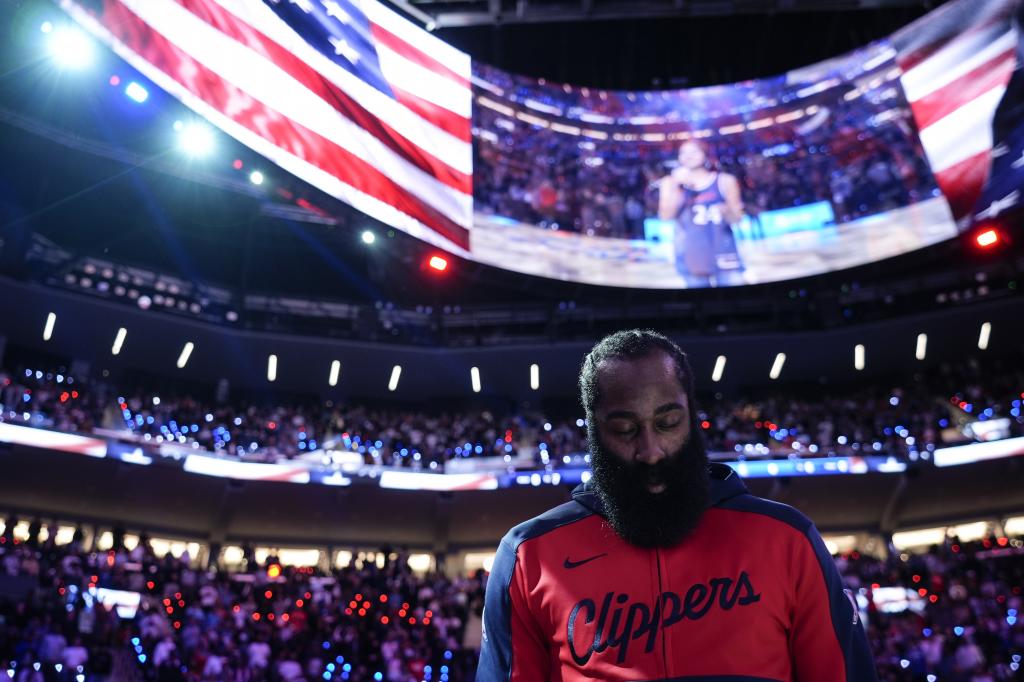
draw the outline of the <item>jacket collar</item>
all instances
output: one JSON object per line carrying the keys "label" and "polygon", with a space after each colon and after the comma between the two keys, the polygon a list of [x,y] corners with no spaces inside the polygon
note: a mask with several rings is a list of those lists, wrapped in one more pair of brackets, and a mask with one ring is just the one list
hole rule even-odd
{"label": "jacket collar", "polygon": [[[728,499],[748,492],[743,480],[732,468],[725,464],[714,462],[709,465],[710,481],[710,506],[715,506]],[[592,481],[579,484],[573,491],[572,498],[588,509],[602,516],[606,516],[600,499],[593,487]]]}

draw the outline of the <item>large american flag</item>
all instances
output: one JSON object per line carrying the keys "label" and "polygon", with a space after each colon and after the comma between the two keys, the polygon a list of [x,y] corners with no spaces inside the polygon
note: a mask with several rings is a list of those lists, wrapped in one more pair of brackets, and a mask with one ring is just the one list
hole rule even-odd
{"label": "large american flag", "polygon": [[[961,0],[946,5],[901,30],[893,37],[898,51],[897,60],[903,71],[901,81],[918,127],[922,144],[938,184],[948,200],[954,215],[964,225],[991,212],[991,202],[1017,201],[1019,194],[1008,188],[1001,198],[983,189],[998,190],[997,185],[1008,181],[1020,188],[1021,176],[1012,180],[997,166],[993,174],[993,161],[1012,152],[1006,140],[993,135],[998,108],[1020,109],[1004,99],[1012,75],[1019,74],[1022,66],[1018,59],[1019,28],[1013,16],[1020,12],[1021,0]],[[1003,128],[1008,137],[1024,124],[1019,118]],[[1020,93],[1011,93],[1013,99],[1019,99]],[[1017,150],[1014,161],[1021,156]]]}
{"label": "large american flag", "polygon": [[293,174],[375,218],[456,253],[468,253],[472,208],[472,180],[470,58],[373,0],[59,0],[64,10],[153,82],[234,137]]}

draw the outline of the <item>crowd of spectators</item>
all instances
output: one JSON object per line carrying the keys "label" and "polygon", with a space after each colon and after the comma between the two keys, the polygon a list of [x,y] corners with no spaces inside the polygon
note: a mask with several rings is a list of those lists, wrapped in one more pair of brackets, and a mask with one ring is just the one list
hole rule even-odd
{"label": "crowd of spectators", "polygon": [[[714,88],[725,95],[717,99],[683,93],[644,95],[645,102],[628,102],[622,92],[600,99],[596,93],[534,83],[529,87],[507,75],[488,71],[482,76],[500,82],[506,100],[485,89],[479,95],[531,117],[550,119],[561,126],[542,126],[513,117],[495,107],[477,106],[475,123],[474,196],[476,210],[548,228],[609,237],[644,238],[644,219],[657,217],[658,181],[672,170],[682,135],[786,115],[795,109],[815,112],[795,119],[730,134],[705,137],[713,167],[738,177],[747,215],[825,201],[830,202],[837,224],[931,198],[937,190],[914,129],[911,112],[896,86],[881,75],[860,95],[856,81],[789,104],[779,103],[786,92],[764,93],[737,88],[729,112],[730,87]],[[703,119],[689,122],[674,113],[704,109]],[[587,113],[616,122],[612,126],[587,124]],[[575,130],[596,128],[606,139],[565,131],[567,127]],[[555,116],[543,113],[544,108],[560,112]],[[750,111],[757,102],[762,109]],[[633,108],[632,119],[624,114]]]}
{"label": "crowd of spectators", "polygon": [[[477,408],[446,412],[336,404],[332,402],[282,405],[198,397],[136,388],[128,392],[117,389],[106,380],[77,379],[54,371],[30,368],[8,373],[0,371],[0,420],[71,432],[110,433],[142,442],[177,444],[254,461],[276,461],[332,450],[359,453],[365,464],[439,470],[451,459],[497,457],[521,468],[582,464],[587,450],[585,421],[573,416],[559,418],[531,409],[501,411]],[[718,458],[854,455],[891,455],[906,460],[928,459],[936,447],[980,439],[983,426],[994,427],[1000,437],[1024,435],[1021,405],[1024,398],[1024,369],[1012,359],[938,366],[887,389],[875,387],[844,390],[801,387],[744,396],[709,395],[700,400],[698,416],[709,450]]]}
{"label": "crowd of spectators", "polygon": [[[201,566],[194,556],[155,555],[144,534],[130,551],[116,533],[113,548],[101,552],[83,545],[81,532],[69,543],[57,546],[53,529],[42,542],[37,521],[27,541],[15,539],[8,522],[0,547],[0,666],[16,682],[125,679],[192,681],[370,680],[392,682],[456,682],[472,680],[480,641],[485,572],[453,578],[437,572],[413,573],[403,553],[383,549],[379,556],[331,571],[279,565],[271,554],[264,562],[228,570],[222,565]],[[1024,629],[1018,620],[1024,604],[1024,542],[1017,538],[993,537],[967,544],[954,538],[920,553],[892,551],[883,559],[853,551],[835,557],[849,587],[858,598],[881,679],[885,682],[993,682],[1018,679],[1024,651]],[[97,588],[139,593],[142,599],[134,615],[121,615],[95,598]],[[881,597],[899,587],[906,598]]]}

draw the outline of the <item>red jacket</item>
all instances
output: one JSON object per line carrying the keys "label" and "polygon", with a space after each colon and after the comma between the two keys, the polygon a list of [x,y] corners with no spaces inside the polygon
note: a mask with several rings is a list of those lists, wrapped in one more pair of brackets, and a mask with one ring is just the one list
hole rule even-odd
{"label": "red jacket", "polygon": [[876,672],[853,601],[816,529],[808,519],[792,508],[751,496],[738,475],[725,465],[712,464],[712,503],[691,535],[672,548],[642,549],[622,541],[604,520],[599,500],[588,484],[576,488],[571,501],[512,529],[500,544],[487,587],[478,682],[623,681],[684,680],[694,682],[876,682]]}

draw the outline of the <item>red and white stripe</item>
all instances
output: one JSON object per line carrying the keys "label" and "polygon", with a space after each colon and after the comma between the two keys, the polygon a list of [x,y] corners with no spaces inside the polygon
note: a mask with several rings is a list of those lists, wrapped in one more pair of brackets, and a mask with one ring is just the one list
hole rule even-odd
{"label": "red and white stripe", "polygon": [[370,0],[363,0],[362,8],[371,19],[382,66],[397,94],[397,101],[371,87],[319,53],[258,0],[104,0],[102,15],[94,16],[73,0],[61,0],[61,6],[148,78],[219,127],[290,172],[369,215],[438,246],[465,255],[472,216],[472,178],[470,58]]}
{"label": "red and white stripe", "polygon": [[[924,32],[931,28],[924,25],[928,20],[937,24],[946,18],[945,25],[939,25],[934,40],[927,42],[915,41],[911,49],[905,50],[896,58],[904,70],[901,81],[920,133],[921,142],[939,187],[947,198],[956,219],[967,217],[981,193],[990,167],[993,144],[992,129],[993,117],[1017,63],[1015,50],[1018,38],[1006,12],[996,12],[983,16],[974,16],[975,24],[955,25],[953,14],[925,17],[915,31]],[[1006,3],[991,3],[987,8],[993,10]]]}

